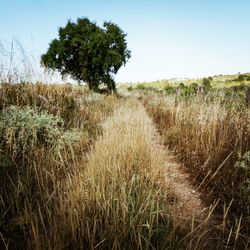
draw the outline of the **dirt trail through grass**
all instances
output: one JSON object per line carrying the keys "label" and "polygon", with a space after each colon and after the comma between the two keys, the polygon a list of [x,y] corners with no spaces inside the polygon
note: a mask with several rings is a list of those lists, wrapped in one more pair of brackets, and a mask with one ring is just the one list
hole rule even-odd
{"label": "dirt trail through grass", "polygon": [[175,213],[175,218],[181,222],[185,221],[190,224],[194,220],[205,220],[207,215],[209,214],[209,208],[205,207],[200,197],[201,195],[194,187],[190,181],[190,177],[184,170],[181,165],[176,163],[171,153],[161,142],[160,137],[154,124],[152,120],[147,113],[145,109],[142,105],[139,105],[137,109],[133,112],[139,112],[143,114],[145,120],[150,120],[152,131],[155,135],[154,143],[158,144],[161,148],[161,154],[164,153],[165,157],[165,165],[166,183],[167,187],[170,191],[170,193],[174,196],[176,208]]}
{"label": "dirt trail through grass", "polygon": [[[114,194],[115,186],[119,179],[119,185],[125,187],[135,176],[139,175],[145,183],[136,184],[141,187],[136,194],[137,202],[141,200],[140,211],[145,209],[147,205],[148,193],[155,192],[152,197],[156,199],[159,191],[164,192],[164,203],[168,204],[168,214],[170,214],[175,226],[181,227],[184,232],[188,235],[188,244],[190,249],[203,249],[205,241],[210,242],[207,238],[209,235],[209,230],[205,229],[208,225],[211,217],[208,209],[204,205],[200,199],[200,195],[189,182],[188,175],[183,172],[180,165],[174,162],[170,152],[161,144],[161,140],[157,130],[142,104],[137,100],[133,98],[128,98],[128,101],[121,107],[116,110],[113,116],[109,117],[103,124],[103,136],[96,141],[95,146],[89,156],[88,168],[86,174],[91,177],[92,187],[98,183],[97,190],[106,190],[105,196],[107,200],[102,200],[108,207],[108,202]],[[129,205],[126,197],[119,196],[119,199],[125,211],[129,211]],[[152,183],[161,183],[160,189],[152,189]],[[151,182],[148,187],[146,183],[149,178]],[[202,234],[200,230],[204,230]],[[135,187],[136,191],[139,188]]]}

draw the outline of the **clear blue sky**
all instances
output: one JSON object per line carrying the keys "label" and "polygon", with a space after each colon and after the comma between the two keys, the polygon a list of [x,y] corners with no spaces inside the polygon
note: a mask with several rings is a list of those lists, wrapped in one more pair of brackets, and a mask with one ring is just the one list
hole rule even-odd
{"label": "clear blue sky", "polygon": [[79,17],[87,17],[101,25],[105,20],[117,23],[127,34],[128,47],[132,52],[132,56],[128,64],[120,70],[116,78],[117,81],[146,81],[176,77],[196,77],[224,73],[250,72],[250,0],[244,0],[126,0],[29,0],[0,0],[0,39],[9,39],[13,36],[17,37],[35,53],[40,54],[45,52],[50,41],[57,36],[58,27],[66,24],[67,19],[75,20]]}

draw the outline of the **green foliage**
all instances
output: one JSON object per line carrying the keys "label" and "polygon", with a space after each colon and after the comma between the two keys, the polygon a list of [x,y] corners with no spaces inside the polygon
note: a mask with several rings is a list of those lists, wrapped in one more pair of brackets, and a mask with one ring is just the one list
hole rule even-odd
{"label": "green foliage", "polygon": [[164,90],[166,93],[166,94],[170,95],[171,94],[175,94],[176,92],[176,88],[171,86],[166,86],[164,89]]}
{"label": "green foliage", "polygon": [[[64,154],[71,151],[75,145],[74,143],[79,141],[81,136],[79,132],[63,130],[63,120],[44,111],[40,113],[36,108],[26,107],[9,106],[3,109],[0,114],[0,223],[1,233],[11,247],[11,249],[28,249],[23,246],[24,240],[20,243],[19,237],[23,239],[23,235],[27,233],[28,222],[21,223],[17,222],[22,217],[25,212],[27,203],[30,209],[34,209],[38,203],[41,209],[43,203],[41,200],[46,188],[47,192],[52,192],[54,186],[51,180],[59,182],[63,176],[61,167],[66,160],[68,164],[72,159],[72,154]],[[0,248],[3,249],[1,244],[0,240]],[[15,221],[15,223],[10,223],[10,221]]]}
{"label": "green foliage", "polygon": [[203,78],[202,81],[202,85],[204,89],[205,92],[211,89],[211,79],[209,78]]}
{"label": "green foliage", "polygon": [[133,87],[131,85],[128,87],[127,88],[128,91],[132,91],[133,89]]}
{"label": "green foliage", "polygon": [[186,88],[185,87],[184,83],[181,82],[178,87],[180,89]]}
{"label": "green foliage", "polygon": [[28,107],[22,109],[15,106],[10,106],[2,111],[0,118],[0,147],[3,152],[8,152],[11,158],[15,159],[19,158],[23,160],[33,153],[36,147],[43,146],[49,148],[53,146],[60,136],[61,134],[60,126],[63,124],[62,120],[56,117],[45,112],[38,113],[35,110]]}
{"label": "green foliage", "polygon": [[86,82],[91,90],[98,90],[98,86],[102,83],[106,84],[109,90],[115,90],[115,83],[113,77],[118,71],[121,66],[126,63],[130,56],[130,52],[127,48],[127,44],[125,39],[126,35],[116,24],[109,22],[104,22],[103,28],[99,27],[88,19],[86,18],[79,18],[76,23],[69,21],[65,27],[59,28],[59,39],[55,39],[51,42],[48,50],[46,54],[42,55],[41,61],[44,66],[53,70],[58,70],[63,75],[70,75],[79,82],[83,81]]}
{"label": "green foliage", "polygon": [[240,74],[236,80],[241,82],[244,81],[247,76],[243,74]]}
{"label": "green foliage", "polygon": [[[62,124],[62,120],[45,112],[40,113],[29,107],[21,108],[14,106],[10,106],[2,111],[0,115],[0,176],[9,176],[11,182],[6,178],[1,180],[0,190],[4,187],[8,190],[12,185],[17,186],[18,180],[23,182],[23,188],[25,183],[32,182],[32,179],[28,180],[33,170],[32,166],[34,159],[40,150],[48,150],[48,152],[59,146],[63,142],[61,138],[62,132],[61,128]],[[17,183],[15,184],[10,185],[10,183]]]}
{"label": "green foliage", "polygon": [[188,98],[192,96],[193,92],[193,87],[192,89],[189,85],[189,87],[185,85],[183,84],[185,83],[180,83],[178,87],[178,92],[180,97]]}
{"label": "green foliage", "polygon": [[194,82],[190,85],[190,87],[191,91],[195,93],[198,91],[198,84]]}
{"label": "green foliage", "polygon": [[143,84],[139,84],[135,86],[135,89],[141,90],[145,90],[146,88]]}

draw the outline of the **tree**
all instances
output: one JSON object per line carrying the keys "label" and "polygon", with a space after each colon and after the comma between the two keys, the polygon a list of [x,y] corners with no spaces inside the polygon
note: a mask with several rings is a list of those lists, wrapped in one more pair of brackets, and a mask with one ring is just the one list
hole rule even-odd
{"label": "tree", "polygon": [[208,91],[211,87],[211,80],[208,78],[203,78],[202,81],[202,85],[205,91]]}
{"label": "tree", "polygon": [[52,41],[49,46],[47,53],[42,55],[41,60],[42,65],[53,70],[57,70],[63,75],[70,75],[71,77],[79,82],[86,82],[91,90],[97,91],[100,84],[104,83],[107,87],[109,91],[116,90],[114,76],[122,65],[125,65],[130,56],[131,52],[127,48],[126,35],[116,24],[109,22],[104,22],[103,27],[101,28],[87,18],[79,18],[76,23],[68,21],[65,27],[59,27],[59,38]]}
{"label": "tree", "polygon": [[238,77],[238,79],[235,79],[241,82],[244,81],[247,76],[243,74],[240,74]]}

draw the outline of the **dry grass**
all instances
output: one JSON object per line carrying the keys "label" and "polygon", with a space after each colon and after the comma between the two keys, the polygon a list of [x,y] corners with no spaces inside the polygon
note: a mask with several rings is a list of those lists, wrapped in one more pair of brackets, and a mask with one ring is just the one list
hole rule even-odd
{"label": "dry grass", "polygon": [[[101,134],[101,124],[113,111],[120,101],[115,97],[101,97],[102,102],[97,102],[93,95],[77,87],[65,86],[31,85],[11,85],[1,85],[0,93],[2,108],[1,114],[0,161],[1,182],[0,187],[0,203],[1,247],[9,249],[40,249],[42,242],[46,242],[48,248],[53,249],[52,245],[64,248],[61,244],[61,239],[65,238],[65,242],[72,240],[67,228],[72,225],[68,217],[69,211],[65,202],[65,185],[66,179],[71,178],[86,162],[86,153],[97,136]],[[68,105],[67,100],[71,100],[78,105]],[[39,98],[43,102],[36,102]],[[52,239],[52,235],[58,236]]]}
{"label": "dry grass", "polygon": [[[172,163],[166,155],[166,150],[160,143],[160,139],[153,124],[141,104],[131,100],[125,104],[103,123],[103,136],[96,141],[95,146],[88,156],[88,163],[85,171],[76,180],[70,200],[79,201],[76,207],[80,207],[85,218],[81,225],[82,228],[88,228],[88,232],[83,232],[82,236],[87,248],[110,249],[178,249],[182,247],[192,249],[200,249],[211,246],[211,234],[209,230],[211,211],[207,211],[195,190],[193,190],[185,175],[181,173],[180,168],[177,164]],[[78,192],[84,189],[84,195]]]}
{"label": "dry grass", "polygon": [[[247,217],[250,211],[242,208],[248,204],[247,182],[249,175],[247,150],[249,150],[249,110],[243,109],[239,106],[225,105],[226,100],[208,99],[205,103],[198,98],[187,101],[175,97],[147,96],[143,99],[146,109],[153,118],[161,134],[159,137],[155,125],[140,102],[131,97],[123,98],[93,94],[77,86],[62,85],[26,84],[13,85],[3,84],[0,89],[1,106],[0,119],[0,228],[0,249],[7,249],[212,249],[243,249],[248,247],[248,236]],[[172,150],[188,171],[175,162],[169,151],[162,144],[162,140]],[[190,181],[190,175],[194,178],[195,188]]]}
{"label": "dry grass", "polygon": [[218,201],[215,215],[220,216],[222,235],[222,244],[243,249],[248,247],[249,241],[249,217],[250,213],[249,204],[249,188],[248,184],[250,175],[249,163],[248,156],[250,148],[250,114],[249,109],[242,107],[235,98],[235,103],[228,105],[226,96],[220,94],[215,98],[210,98],[209,94],[206,96],[197,96],[187,100],[181,99],[177,96],[158,96],[150,94],[144,97],[145,106],[153,118],[167,146],[172,150],[185,167],[187,172],[191,174],[193,181],[200,192],[203,193],[203,200],[208,205]]}
{"label": "dry grass", "polygon": [[[115,111],[114,115],[108,118],[103,125],[103,136],[96,141],[95,146],[88,156],[88,163],[84,172],[78,178],[76,183],[77,187],[72,190],[71,196],[79,198],[78,205],[83,212],[85,218],[82,222],[81,229],[88,228],[88,231],[81,231],[82,235],[82,242],[88,250],[96,248],[101,249],[147,249],[151,248],[164,249],[172,244],[179,244],[170,239],[174,237],[173,226],[167,212],[167,193],[163,190],[164,176],[164,169],[165,163],[163,155],[155,139],[154,129],[143,108],[135,107],[139,104],[134,104],[125,103],[124,106]],[[80,197],[78,190],[82,190]]]}
{"label": "dry grass", "polygon": [[[165,157],[161,147],[158,143],[153,125],[142,106],[135,103],[124,103],[125,106],[120,108],[102,125],[103,135],[98,138],[86,161],[86,154],[75,155],[75,147],[81,148],[81,140],[77,141],[77,145],[71,144],[71,149],[64,145],[60,160],[57,160],[56,155],[49,153],[44,146],[33,154],[32,162],[24,164],[25,171],[17,179],[11,178],[9,185],[13,195],[7,196],[6,186],[2,186],[1,192],[5,210],[7,214],[4,219],[4,230],[0,233],[6,248],[51,249],[71,248],[76,249],[155,249],[177,248],[182,244],[179,236],[168,211],[168,194],[165,189]],[[12,209],[7,211],[10,204]],[[15,169],[19,175],[19,169]],[[19,237],[23,239],[19,242]]]}

